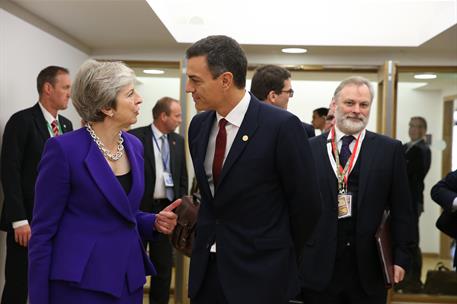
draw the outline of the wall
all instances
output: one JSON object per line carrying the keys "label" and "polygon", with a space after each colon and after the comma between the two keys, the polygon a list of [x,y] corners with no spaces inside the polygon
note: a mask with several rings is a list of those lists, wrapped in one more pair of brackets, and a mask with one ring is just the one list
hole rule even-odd
{"label": "wall", "polygon": [[[59,65],[68,68],[73,76],[82,62],[86,59],[88,55],[20,19],[0,8],[0,144],[6,122],[12,114],[21,109],[32,106],[38,99],[36,88],[36,78],[40,70],[49,65]],[[3,288],[4,280],[5,234],[1,231],[0,236],[0,293]],[[63,114],[71,120],[75,127],[79,126],[79,117],[71,105]],[[3,195],[0,191],[0,205],[3,205]]]}

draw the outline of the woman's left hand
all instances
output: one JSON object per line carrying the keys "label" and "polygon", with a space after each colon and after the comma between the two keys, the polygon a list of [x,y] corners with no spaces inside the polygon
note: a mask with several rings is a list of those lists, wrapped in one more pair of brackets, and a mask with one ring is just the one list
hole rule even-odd
{"label": "woman's left hand", "polygon": [[156,219],[154,225],[156,230],[161,233],[166,234],[171,234],[173,231],[177,223],[177,215],[172,211],[176,208],[181,204],[181,199],[178,199],[169,205],[156,215]]}

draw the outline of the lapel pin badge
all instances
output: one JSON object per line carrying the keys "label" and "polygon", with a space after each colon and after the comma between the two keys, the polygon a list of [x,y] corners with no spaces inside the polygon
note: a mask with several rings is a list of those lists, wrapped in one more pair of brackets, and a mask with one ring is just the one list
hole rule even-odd
{"label": "lapel pin badge", "polygon": [[246,142],[247,142],[249,138],[248,135],[243,135],[242,138],[243,141]]}

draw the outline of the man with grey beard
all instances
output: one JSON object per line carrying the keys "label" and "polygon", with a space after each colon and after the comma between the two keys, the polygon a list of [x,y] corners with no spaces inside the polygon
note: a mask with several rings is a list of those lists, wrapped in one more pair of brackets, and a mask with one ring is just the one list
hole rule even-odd
{"label": "man with grey beard", "polygon": [[358,303],[382,304],[386,303],[386,291],[381,264],[378,255],[374,235],[381,221],[384,210],[390,210],[394,282],[398,283],[403,279],[410,261],[410,248],[416,241],[411,201],[409,192],[405,161],[401,142],[366,130],[374,94],[372,85],[368,80],[361,77],[351,77],[341,82],[335,91],[332,104],[335,109],[336,124],[329,131],[310,140],[317,171],[323,203],[322,214],[316,229],[305,246],[305,252],[301,267],[303,288],[302,293],[304,303]]}

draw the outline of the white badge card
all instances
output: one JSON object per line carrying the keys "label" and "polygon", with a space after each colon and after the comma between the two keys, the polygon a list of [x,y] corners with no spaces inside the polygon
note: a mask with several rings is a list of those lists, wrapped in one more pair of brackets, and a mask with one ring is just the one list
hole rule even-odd
{"label": "white badge card", "polygon": [[165,172],[163,174],[164,179],[165,187],[173,187],[174,185],[171,173]]}
{"label": "white badge card", "polygon": [[350,217],[352,216],[352,196],[353,195],[345,193],[347,194],[338,194],[338,219]]}

